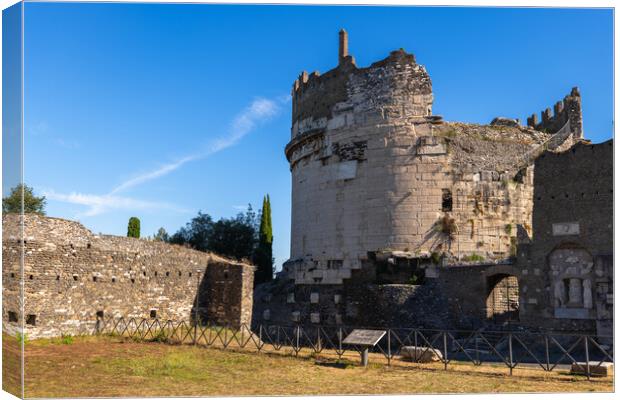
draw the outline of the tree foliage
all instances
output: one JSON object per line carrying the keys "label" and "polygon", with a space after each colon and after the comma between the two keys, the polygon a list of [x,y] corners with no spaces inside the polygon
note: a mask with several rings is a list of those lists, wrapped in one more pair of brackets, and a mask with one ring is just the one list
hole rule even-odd
{"label": "tree foliage", "polygon": [[162,227],[160,227],[157,232],[153,235],[153,240],[156,241],[168,242],[170,238],[169,235],[166,230]]}
{"label": "tree foliage", "polygon": [[266,195],[263,200],[263,204],[261,213],[259,233],[258,238],[258,243],[254,255],[254,262],[257,267],[257,270],[255,274],[255,285],[265,282],[271,281],[273,278],[273,238],[270,200],[269,195]]}
{"label": "tree foliage", "polygon": [[45,215],[45,208],[47,200],[46,200],[45,196],[38,197],[34,195],[32,188],[24,184],[20,184],[13,188],[12,187],[10,194],[2,199],[2,205],[3,213],[21,213],[22,199],[23,198],[24,213],[34,213],[42,215]]}
{"label": "tree foliage", "polygon": [[207,214],[201,212],[182,228],[170,237],[169,243],[184,245],[200,251],[210,251],[231,258],[252,260],[258,239],[258,219],[255,213],[249,205],[246,213],[239,213],[235,218],[225,218],[215,221]]}
{"label": "tree foliage", "polygon": [[129,220],[128,225],[128,229],[127,236],[129,237],[140,238],[140,220],[136,217],[131,217]]}

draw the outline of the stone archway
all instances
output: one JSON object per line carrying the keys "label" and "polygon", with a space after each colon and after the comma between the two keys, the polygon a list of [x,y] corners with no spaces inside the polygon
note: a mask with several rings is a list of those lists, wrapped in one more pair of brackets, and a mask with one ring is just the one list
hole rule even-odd
{"label": "stone archway", "polygon": [[519,320],[519,285],[518,278],[514,275],[502,273],[487,277],[487,288],[488,286],[486,305],[487,303],[487,318],[496,323],[505,323]]}

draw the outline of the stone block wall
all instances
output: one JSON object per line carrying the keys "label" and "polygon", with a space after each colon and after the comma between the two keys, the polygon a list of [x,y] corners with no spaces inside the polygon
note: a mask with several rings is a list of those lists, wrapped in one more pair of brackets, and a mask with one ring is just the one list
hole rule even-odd
{"label": "stone block wall", "polygon": [[[23,275],[20,267],[19,226],[16,215],[4,215],[3,220],[3,319],[6,330],[14,330],[23,322],[29,337],[57,336],[63,333],[72,334],[92,330],[97,319],[112,317],[129,317],[189,320],[197,317],[220,324],[240,325],[251,321],[253,277],[254,267],[206,253],[164,243],[130,238],[93,234],[77,222],[28,214],[24,216],[24,258]],[[19,313],[19,284],[23,277],[24,316],[18,315],[18,322],[9,322],[10,313]]]}
{"label": "stone block wall", "polygon": [[613,140],[598,144],[579,143],[562,153],[547,152],[537,159],[535,164],[532,244],[520,250],[519,262],[523,279],[524,303],[521,311],[522,319],[532,324],[544,324],[561,325],[567,329],[595,331],[597,325],[601,326],[611,322],[613,303]]}

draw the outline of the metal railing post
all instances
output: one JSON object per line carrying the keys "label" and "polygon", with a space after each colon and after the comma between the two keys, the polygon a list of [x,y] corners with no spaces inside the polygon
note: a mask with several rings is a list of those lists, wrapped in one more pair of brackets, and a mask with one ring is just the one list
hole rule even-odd
{"label": "metal railing post", "polygon": [[549,342],[548,337],[549,336],[545,335],[545,345],[546,363],[546,370],[548,371],[550,370],[550,366],[549,347]]}
{"label": "metal railing post", "polygon": [[259,340],[258,351],[259,353],[262,347],[262,330],[263,328],[261,323],[259,326]]}
{"label": "metal railing post", "polygon": [[387,345],[388,359],[388,366],[391,366],[391,329],[388,329]]}
{"label": "metal railing post", "polygon": [[296,338],[295,355],[297,356],[299,352],[300,348],[299,349],[300,331],[300,327],[301,326],[297,325],[296,334]]}
{"label": "metal railing post", "polygon": [[197,312],[195,312],[194,319],[194,328],[193,341],[193,345],[196,345],[197,343],[197,333],[198,319]]}
{"label": "metal railing post", "polygon": [[340,361],[342,357],[342,327],[339,327],[338,338],[338,350],[339,348],[338,355],[338,360]]}
{"label": "metal railing post", "polygon": [[586,360],[586,371],[587,379],[590,380],[591,375],[590,366],[589,355],[588,340],[588,336],[586,335],[584,335],[584,344]]}
{"label": "metal railing post", "polygon": [[447,366],[448,362],[447,355],[447,334],[444,330],[443,335],[443,346],[444,352],[443,356],[444,360],[444,370],[447,370]]}
{"label": "metal railing post", "polygon": [[512,339],[512,333],[509,333],[509,338],[508,336],[509,342],[509,359],[510,367],[509,365],[510,371],[510,376],[512,376],[513,372],[513,358]]}

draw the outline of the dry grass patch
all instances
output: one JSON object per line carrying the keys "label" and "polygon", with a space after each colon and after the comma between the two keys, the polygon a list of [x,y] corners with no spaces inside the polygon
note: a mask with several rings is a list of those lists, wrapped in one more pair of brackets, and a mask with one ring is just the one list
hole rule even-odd
{"label": "dry grass patch", "polygon": [[103,337],[99,338],[76,338],[71,345],[48,341],[34,341],[26,344],[26,397],[192,396],[265,395],[388,394],[437,393],[552,392],[580,392],[613,391],[612,378],[596,379],[589,382],[583,377],[554,372],[550,373],[532,370],[516,370],[513,377],[507,375],[507,368],[491,366],[475,367],[461,363],[451,363],[445,372],[442,364],[420,365],[396,361],[391,368],[378,355],[373,355],[370,366],[365,369],[357,365],[357,359],[353,353],[339,364],[333,357],[316,357],[306,351],[298,358],[287,355],[250,352],[237,349],[225,350],[186,345],[175,346],[158,343],[139,343],[117,338]]}

